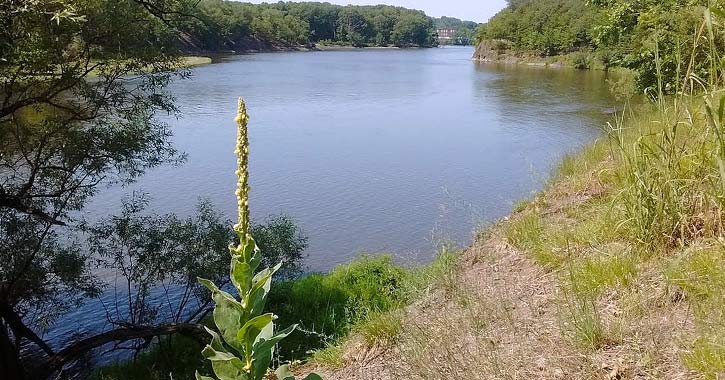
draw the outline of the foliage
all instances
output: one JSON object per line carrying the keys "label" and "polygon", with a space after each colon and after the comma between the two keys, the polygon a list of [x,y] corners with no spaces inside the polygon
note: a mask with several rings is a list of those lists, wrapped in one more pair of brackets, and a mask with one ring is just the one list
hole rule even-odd
{"label": "foliage", "polygon": [[[637,74],[636,81],[639,89],[657,89],[657,81],[661,79],[664,92],[673,93],[679,90],[683,85],[677,81],[686,75],[694,75],[707,81],[713,71],[707,58],[708,51],[697,40],[705,36],[703,13],[711,2],[707,0],[596,0],[588,2],[584,0],[511,0],[508,6],[477,31],[477,40],[506,40],[511,42],[515,50],[550,56],[582,51],[587,52],[594,51],[605,68],[617,65],[634,70]],[[725,45],[722,36],[713,35],[710,42],[721,51]],[[592,66],[580,56],[575,56],[573,64],[580,69]]]}
{"label": "foliage", "polygon": [[154,116],[159,112],[175,114],[174,102],[164,88],[172,79],[189,75],[185,70],[176,71],[178,62],[173,45],[176,39],[175,28],[186,8],[186,1],[166,1],[150,10],[143,0],[124,0],[120,1],[39,0],[2,2],[0,8],[0,146],[0,235],[3,264],[0,274],[0,364],[10,378],[44,378],[83,355],[84,346],[72,341],[56,352],[42,338],[43,329],[83,298],[100,294],[98,281],[91,273],[91,257],[82,245],[80,212],[90,197],[97,193],[99,186],[133,181],[151,167],[182,162],[183,157],[170,143],[171,130]]}
{"label": "foliage", "polygon": [[262,261],[261,265],[264,267],[272,267],[278,263],[283,263],[276,275],[282,279],[290,279],[300,276],[304,271],[303,261],[304,259],[304,252],[308,245],[308,239],[301,230],[292,218],[286,215],[278,215],[267,219],[263,224],[252,223],[251,228],[251,233],[255,238],[256,243],[262,254]]}
{"label": "foliage", "polygon": [[[274,273],[280,269],[282,264],[256,272],[262,261],[261,253],[250,232],[248,201],[249,188],[248,183],[248,162],[249,158],[247,128],[248,115],[243,101],[240,97],[237,119],[238,131],[237,144],[235,152],[238,158],[237,177],[238,222],[233,228],[239,239],[239,244],[229,246],[231,256],[230,275],[231,282],[239,294],[240,300],[220,289],[210,280],[200,279],[201,283],[209,289],[216,304],[213,311],[214,321],[220,333],[207,329],[212,338],[211,343],[206,346],[201,353],[211,362],[214,373],[221,380],[260,380],[267,375],[273,357],[276,344],[287,336],[295,329],[295,324],[275,334],[274,321],[278,317],[271,313],[263,313]],[[283,380],[294,380],[294,377],[285,365],[275,371],[276,378]],[[312,380],[321,378],[315,374],[310,374],[305,378]],[[213,378],[202,376],[197,373],[196,378],[200,380]]]}
{"label": "foliage", "polygon": [[195,380],[194,370],[200,368],[211,369],[199,354],[204,345],[195,339],[180,335],[164,338],[151,350],[144,351],[137,355],[132,360],[106,365],[93,371],[89,378],[93,380],[139,380],[143,379],[154,380],[169,380],[171,375],[174,380]]}
{"label": "foliage", "polygon": [[[156,117],[158,113],[175,114],[177,110],[164,87],[176,78],[186,78],[190,72],[179,68],[178,34],[190,34],[203,18],[192,0],[147,1],[143,0],[41,0],[28,2],[2,2],[0,11],[0,105],[0,260],[0,363],[10,378],[44,378],[73,363],[85,360],[94,349],[112,342],[117,349],[130,342],[134,349],[145,347],[158,336],[182,332],[196,335],[195,327],[182,322],[193,322],[202,316],[208,296],[200,293],[194,279],[198,275],[220,279],[220,247],[228,244],[230,234],[219,226],[222,220],[205,204],[194,218],[142,214],[142,204],[129,204],[122,214],[91,226],[82,219],[84,204],[104,186],[130,183],[154,166],[183,163],[184,155],[171,146],[171,129]],[[120,276],[132,291],[123,301],[117,291],[118,312],[108,314],[111,330],[80,335],[51,348],[42,335],[45,329],[86,298],[100,296],[103,287],[92,271],[99,266]],[[275,227],[275,223],[256,227],[295,236],[290,245],[268,233],[269,250],[296,249],[287,267],[294,269],[306,241],[288,224]],[[182,287],[178,310],[161,309],[158,292],[165,292],[162,285]]]}
{"label": "foliage", "polygon": [[592,26],[597,16],[596,10],[586,5],[585,0],[512,0],[507,7],[478,29],[476,37],[478,41],[485,40],[506,40],[511,42],[515,49],[531,51],[544,56],[549,56],[568,53],[592,45]]}
{"label": "foliage", "polygon": [[207,50],[242,50],[261,47],[266,48],[282,45],[297,45],[322,42],[359,46],[433,46],[433,20],[420,11],[384,5],[368,6],[340,6],[327,3],[307,2],[303,3],[285,2],[254,4],[220,0],[201,0],[199,7],[203,21],[194,21],[188,29],[190,37],[200,45],[195,47]]}
{"label": "foliage", "polygon": [[347,265],[339,266],[326,275],[312,274],[293,281],[282,282],[272,287],[269,298],[269,306],[284,312],[280,321],[286,323],[299,323],[300,329],[281,345],[283,358],[301,358],[308,350],[318,349],[346,335],[356,323],[367,320],[374,315],[394,309],[402,304],[406,299],[404,290],[407,274],[403,269],[394,265],[390,256],[365,256]]}
{"label": "foliage", "polygon": [[[201,202],[194,217],[181,219],[172,214],[158,215],[144,213],[148,200],[141,195],[124,202],[121,214],[99,222],[87,230],[90,254],[99,261],[99,267],[113,275],[117,282],[113,288],[114,308],[125,312],[109,314],[109,322],[115,326],[144,325],[173,322],[197,323],[204,315],[210,301],[208,294],[200,289],[195,279],[200,276],[219,280],[223,278],[226,260],[219,253],[233,240],[226,223],[208,202]],[[165,299],[174,299],[174,302],[159,302],[159,293],[163,294]],[[132,341],[131,344],[144,346],[142,342]],[[173,297],[168,292],[174,292]]]}

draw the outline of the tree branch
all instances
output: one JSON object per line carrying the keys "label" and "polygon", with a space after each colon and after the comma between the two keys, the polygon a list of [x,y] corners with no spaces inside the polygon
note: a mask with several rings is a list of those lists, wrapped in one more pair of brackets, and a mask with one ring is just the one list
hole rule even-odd
{"label": "tree branch", "polygon": [[133,326],[120,328],[86,338],[71,344],[48,359],[45,366],[48,375],[56,371],[60,370],[64,365],[80,357],[84,354],[94,349],[113,342],[122,342],[139,339],[147,339],[155,337],[177,334],[181,334],[189,336],[199,336],[207,333],[201,324],[178,324],[174,323],[157,326]]}

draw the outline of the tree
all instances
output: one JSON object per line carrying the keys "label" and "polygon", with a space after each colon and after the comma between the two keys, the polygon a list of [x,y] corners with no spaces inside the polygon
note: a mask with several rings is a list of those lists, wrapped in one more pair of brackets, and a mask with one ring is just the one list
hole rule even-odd
{"label": "tree", "polygon": [[268,219],[264,224],[252,224],[251,231],[262,254],[262,267],[271,267],[283,263],[276,275],[282,279],[290,279],[301,275],[304,271],[302,264],[304,257],[304,252],[308,245],[308,238],[302,232],[293,219],[286,215],[280,215]]}
{"label": "tree", "polygon": [[360,11],[352,7],[346,7],[341,11],[339,15],[337,35],[344,41],[348,42],[355,46],[363,46],[368,36],[370,36],[372,29],[370,25],[361,13]]}
{"label": "tree", "polygon": [[[619,64],[633,70],[637,73],[636,81],[640,89],[657,89],[661,82],[664,93],[677,91],[682,87],[681,79],[686,70],[705,81],[709,79],[710,66],[706,64],[709,44],[702,42],[703,12],[711,2],[706,0],[667,0],[663,1],[597,0],[591,2],[600,9],[603,15],[596,29],[595,38],[600,44],[615,52],[615,58]],[[723,47],[722,39],[718,39],[712,43]],[[688,67],[682,67],[682,62],[693,63]]]}
{"label": "tree", "polygon": [[[0,19],[4,26],[0,31],[0,199],[0,256],[0,365],[8,378],[43,378],[63,369],[65,365],[95,345],[111,339],[121,340],[134,336],[184,329],[177,326],[145,326],[112,331],[105,335],[87,338],[55,351],[37,333],[84,297],[98,295],[100,282],[91,275],[89,254],[80,248],[76,233],[82,224],[76,214],[101,185],[132,181],[149,168],[162,164],[179,162],[184,158],[169,142],[170,130],[152,117],[158,112],[172,113],[176,110],[163,88],[172,78],[188,76],[186,71],[176,71],[176,26],[189,8],[183,1],[109,0],[40,0],[29,2],[3,2],[0,6]],[[27,348],[38,350],[43,354],[31,362],[23,361]]]}
{"label": "tree", "polygon": [[424,47],[432,46],[434,42],[432,33],[433,25],[433,21],[421,13],[412,13],[404,13],[397,21],[394,27],[391,37],[392,42],[397,46],[405,47],[414,45]]}

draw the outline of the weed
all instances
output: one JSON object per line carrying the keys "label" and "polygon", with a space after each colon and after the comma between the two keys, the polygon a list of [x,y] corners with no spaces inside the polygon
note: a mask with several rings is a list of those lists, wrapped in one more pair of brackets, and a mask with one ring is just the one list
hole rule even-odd
{"label": "weed", "polygon": [[315,351],[312,355],[311,361],[327,368],[334,369],[342,368],[345,362],[343,357],[344,351],[341,345],[329,345],[322,349]]}
{"label": "weed", "polygon": [[711,337],[704,338],[702,337],[696,340],[689,351],[684,353],[682,359],[687,367],[700,373],[704,378],[713,380],[720,379],[725,375],[725,336]]}
{"label": "weed", "polygon": [[595,295],[607,287],[620,286],[627,287],[636,275],[636,263],[634,259],[628,256],[619,254],[609,256],[596,256],[592,258],[586,258],[577,263],[573,264],[570,270],[569,280],[572,291],[579,294],[591,294]]}
{"label": "weed", "polygon": [[385,347],[389,346],[395,342],[402,328],[402,312],[396,310],[376,314],[368,317],[365,321],[355,326],[354,331],[358,334],[363,337],[368,347],[381,346]]}

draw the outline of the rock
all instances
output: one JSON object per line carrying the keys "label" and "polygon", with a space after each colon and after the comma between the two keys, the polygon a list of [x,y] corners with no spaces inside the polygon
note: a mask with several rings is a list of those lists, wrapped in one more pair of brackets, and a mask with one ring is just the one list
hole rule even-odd
{"label": "rock", "polygon": [[506,60],[507,53],[511,46],[510,42],[503,40],[486,40],[479,43],[474,54],[473,59],[477,61],[489,62]]}

